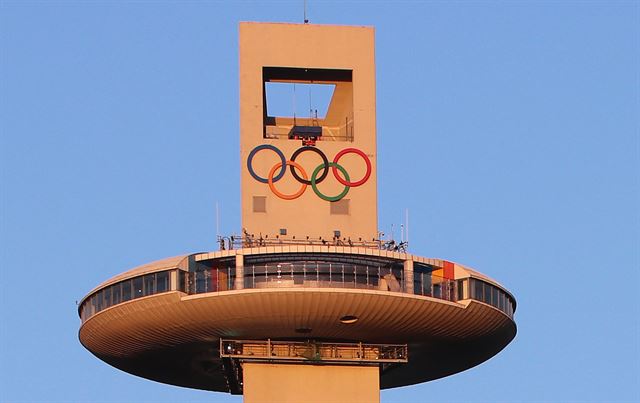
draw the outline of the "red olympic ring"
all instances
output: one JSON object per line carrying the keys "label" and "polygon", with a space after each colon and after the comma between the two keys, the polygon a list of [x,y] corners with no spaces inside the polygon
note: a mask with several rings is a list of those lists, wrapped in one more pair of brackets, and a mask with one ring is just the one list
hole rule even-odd
{"label": "red olympic ring", "polygon": [[354,148],[346,148],[339,152],[334,158],[333,163],[338,164],[339,159],[344,155],[349,153],[353,153],[357,154],[362,157],[366,164],[366,172],[363,178],[359,180],[354,182],[350,182],[344,179],[338,174],[338,170],[336,166],[332,166],[333,173],[337,180],[342,184],[346,186],[353,187],[361,186],[363,184],[369,179],[372,170],[371,163],[369,159],[364,152],[358,149]]}
{"label": "red olympic ring", "polygon": [[[274,175],[275,171],[283,165],[281,162],[277,162],[271,169],[268,176],[268,183],[269,187],[274,194],[279,197],[285,200],[293,200],[298,198],[306,191],[307,184],[303,182],[301,188],[295,193],[289,195],[282,193],[275,188],[274,181]],[[290,160],[286,161],[286,165],[297,168],[301,173],[303,178],[308,181],[308,176],[306,172],[301,165],[293,161]]]}

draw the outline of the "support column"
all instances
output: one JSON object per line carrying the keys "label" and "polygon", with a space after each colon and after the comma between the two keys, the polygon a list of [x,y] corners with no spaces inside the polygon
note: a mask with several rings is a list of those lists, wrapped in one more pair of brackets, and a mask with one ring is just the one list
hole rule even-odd
{"label": "support column", "polygon": [[410,294],[414,294],[414,279],[413,260],[404,260],[404,270],[405,288],[405,292]]}
{"label": "support column", "polygon": [[379,366],[322,365],[265,363],[256,363],[246,362],[242,364],[243,373],[244,403],[292,403],[307,402],[312,403],[345,402],[380,403]]}
{"label": "support column", "polygon": [[[173,291],[178,290],[178,281],[177,276],[178,278],[178,271],[181,269],[176,269],[169,272],[169,290]],[[178,291],[182,291],[184,290],[180,290]]]}
{"label": "support column", "polygon": [[236,254],[235,259],[236,269],[235,286],[235,290],[244,289],[244,256],[241,254]]}

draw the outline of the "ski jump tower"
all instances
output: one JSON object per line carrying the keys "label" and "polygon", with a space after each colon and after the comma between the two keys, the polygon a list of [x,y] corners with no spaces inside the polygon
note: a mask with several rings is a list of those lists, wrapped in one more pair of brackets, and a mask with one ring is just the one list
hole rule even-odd
{"label": "ski jump tower", "polygon": [[[219,251],[173,257],[144,265],[114,277],[95,288],[80,302],[80,341],[93,354],[114,367],[145,378],[174,385],[244,395],[245,402],[379,401],[379,390],[428,381],[466,370],[499,353],[516,335],[514,296],[493,280],[459,263],[409,254],[404,244],[380,240],[377,224],[376,129],[374,30],[369,27],[258,23],[240,23],[240,129],[242,234],[221,238]],[[277,116],[267,99],[271,87],[281,85],[304,88],[297,96],[306,97],[306,89],[320,86],[334,90],[325,111]]]}

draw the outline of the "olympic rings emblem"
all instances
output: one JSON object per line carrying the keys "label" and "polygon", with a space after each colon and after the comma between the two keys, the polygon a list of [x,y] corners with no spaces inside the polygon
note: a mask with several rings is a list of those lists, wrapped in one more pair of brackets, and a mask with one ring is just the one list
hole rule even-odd
{"label": "olympic rings emblem", "polygon": [[[280,198],[286,200],[294,200],[301,196],[306,190],[307,186],[311,186],[315,194],[322,199],[330,202],[337,201],[345,197],[351,188],[360,186],[367,182],[372,172],[371,162],[364,152],[355,148],[346,148],[337,153],[333,160],[329,162],[328,158],[320,149],[310,146],[304,146],[296,150],[288,161],[281,150],[271,144],[263,144],[254,148],[247,157],[247,168],[251,176],[257,181],[268,185],[271,191]],[[280,160],[270,170],[267,178],[259,176],[254,170],[252,164],[255,155],[262,150],[269,150],[275,153]],[[362,158],[366,165],[366,171],[363,177],[356,181],[352,181],[346,169],[338,163],[343,156],[351,153],[356,154]],[[273,185],[285,176],[287,165],[292,175],[302,185],[294,194],[284,194]],[[327,178],[330,169],[338,182],[345,186],[343,191],[334,196],[325,195],[316,186]],[[314,169],[310,177],[302,166],[296,162],[296,158],[306,151],[318,154],[323,162]]]}

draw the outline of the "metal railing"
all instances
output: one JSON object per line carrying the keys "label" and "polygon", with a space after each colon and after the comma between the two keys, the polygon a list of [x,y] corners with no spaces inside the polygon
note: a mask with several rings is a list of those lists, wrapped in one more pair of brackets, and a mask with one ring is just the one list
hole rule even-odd
{"label": "metal railing", "polygon": [[386,363],[403,363],[408,361],[408,349],[406,344],[376,344],[354,343],[341,343],[310,341],[303,342],[295,341],[251,340],[242,340],[220,339],[220,357],[224,357],[258,361],[303,361],[326,362],[353,362],[381,364]]}
{"label": "metal railing", "polygon": [[370,289],[383,291],[404,292],[404,273],[402,269],[387,265],[363,265],[352,263],[348,263],[317,261],[294,261],[290,262],[273,262],[244,266],[244,288],[296,288],[300,287],[341,288]]}
{"label": "metal railing", "polygon": [[[319,141],[344,141],[353,142],[353,120],[345,119],[344,124],[337,126],[330,126],[322,125],[322,136]],[[287,139],[294,124],[291,122],[290,124],[270,125],[266,125],[265,128],[264,137],[270,139]],[[298,124],[301,124],[311,126],[318,126],[319,122],[315,119],[311,118],[298,118]]]}
{"label": "metal railing", "polygon": [[307,238],[301,238],[277,236],[274,238],[246,234],[242,236],[235,235],[227,236],[218,236],[218,240],[219,250],[231,250],[245,248],[276,246],[306,245],[311,246],[327,246],[360,247],[406,253],[408,246],[408,242],[404,241],[400,242],[393,240],[386,240],[378,239],[366,240],[360,239],[354,240],[350,238],[339,238],[335,237],[330,239],[305,237]]}

